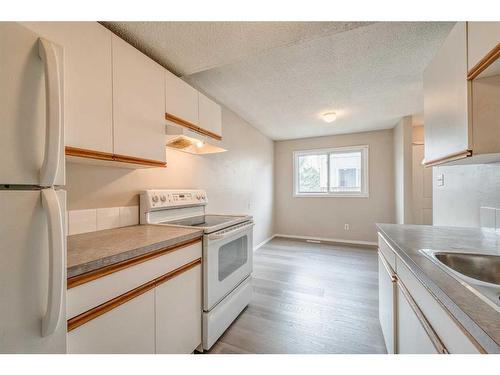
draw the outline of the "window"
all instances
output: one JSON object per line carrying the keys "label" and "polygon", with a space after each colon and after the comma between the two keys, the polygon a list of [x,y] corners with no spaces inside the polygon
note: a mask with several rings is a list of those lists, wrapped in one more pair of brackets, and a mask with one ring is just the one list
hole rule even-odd
{"label": "window", "polygon": [[364,197],[368,197],[368,146],[356,146],[352,147],[346,147],[326,149],[302,151],[298,151],[294,152],[294,192],[296,196],[343,196]]}

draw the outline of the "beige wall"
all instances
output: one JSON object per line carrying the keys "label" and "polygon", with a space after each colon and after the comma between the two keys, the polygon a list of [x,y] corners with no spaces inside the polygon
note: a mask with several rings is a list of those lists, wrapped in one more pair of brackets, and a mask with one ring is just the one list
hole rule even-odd
{"label": "beige wall", "polygon": [[409,224],[413,222],[412,203],[413,198],[412,191],[412,138],[413,134],[412,129],[412,120],[411,116],[404,117],[395,125],[393,135],[394,159],[394,174],[395,196],[395,215],[396,223],[401,224]]}
{"label": "beige wall", "polygon": [[229,151],[219,154],[200,156],[167,149],[167,168],[144,169],[134,170],[105,166],[97,166],[68,163],[67,172],[68,210],[76,209],[138,205],[138,195],[141,190],[155,188],[197,188],[207,190],[209,200],[208,211],[215,213],[248,213],[254,216],[255,223],[254,240],[256,245],[273,234],[273,141],[262,134],[231,111],[223,109],[223,145]]}
{"label": "beige wall", "polygon": [[[394,185],[393,162],[393,140],[392,129],[387,130],[321,137],[275,142],[275,184],[275,232],[279,234],[325,238],[355,241],[376,241],[376,233],[375,222],[394,222]],[[359,145],[369,144],[369,198],[313,197],[293,197],[293,151],[320,148]],[[346,223],[350,225],[350,230],[345,232],[344,227]]]}

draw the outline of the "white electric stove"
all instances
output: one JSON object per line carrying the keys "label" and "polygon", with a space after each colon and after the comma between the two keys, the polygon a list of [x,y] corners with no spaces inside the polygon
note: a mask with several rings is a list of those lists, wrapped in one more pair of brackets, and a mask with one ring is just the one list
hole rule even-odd
{"label": "white electric stove", "polygon": [[205,213],[205,208],[208,202],[206,192],[202,190],[148,190],[141,193],[140,198],[141,224],[150,224],[200,228],[204,230],[203,243],[203,349],[208,350],[224,332],[250,301],[252,296],[251,277],[253,266],[253,225],[252,217],[247,215],[214,215]]}

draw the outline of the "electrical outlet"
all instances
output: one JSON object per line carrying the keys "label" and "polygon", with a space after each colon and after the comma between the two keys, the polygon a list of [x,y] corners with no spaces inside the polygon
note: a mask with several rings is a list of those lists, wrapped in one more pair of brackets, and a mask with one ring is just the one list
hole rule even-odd
{"label": "electrical outlet", "polygon": [[349,224],[345,224],[344,226],[344,230],[346,231],[349,231],[350,229]]}

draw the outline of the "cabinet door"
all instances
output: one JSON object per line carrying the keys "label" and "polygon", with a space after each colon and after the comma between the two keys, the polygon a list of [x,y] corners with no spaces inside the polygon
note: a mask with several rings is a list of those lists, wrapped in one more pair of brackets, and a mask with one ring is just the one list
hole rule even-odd
{"label": "cabinet door", "polygon": [[422,316],[418,316],[415,309],[418,309],[409,295],[398,285],[397,292],[397,324],[396,328],[397,336],[397,354],[435,354],[439,352],[427,332],[422,321]]}
{"label": "cabinet door", "polygon": [[165,92],[164,69],[155,62],[113,34],[112,44],[113,56],[113,104],[114,154],[159,161],[165,161]]}
{"label": "cabinet door", "polygon": [[195,125],[199,125],[198,110],[198,91],[176,76],[168,71],[165,71],[166,93],[166,105],[165,103],[166,112],[185,121],[189,122]]}
{"label": "cabinet door", "polygon": [[199,106],[199,125],[200,127],[213,133],[220,136],[222,133],[222,114],[221,107],[216,103],[204,95],[198,92]]}
{"label": "cabinet door", "polygon": [[395,353],[395,304],[396,282],[392,271],[380,252],[378,253],[379,280],[379,318],[387,351],[390,355]]}
{"label": "cabinet door", "polygon": [[477,64],[500,43],[500,22],[468,22],[468,69],[471,70]]}
{"label": "cabinet door", "polygon": [[24,25],[39,34],[62,46],[64,50],[64,91],[65,145],[80,148],[111,153],[113,152],[112,126],[112,87],[111,32],[96,22],[25,22]]}
{"label": "cabinet door", "polygon": [[471,148],[469,144],[468,99],[466,27],[465,22],[459,22],[452,30],[431,62],[424,72],[424,122],[426,127],[425,136],[425,158],[426,162],[456,154]]}
{"label": "cabinet door", "polygon": [[201,265],[198,265],[158,286],[155,288],[156,300],[156,353],[192,353],[201,343],[201,327],[202,311],[201,302],[202,298],[201,273]]}
{"label": "cabinet door", "polygon": [[75,353],[98,354],[108,353],[113,354],[121,353],[136,354],[151,354],[155,352],[155,319],[154,290],[151,290],[105,313],[73,330],[68,333],[68,353]]}

